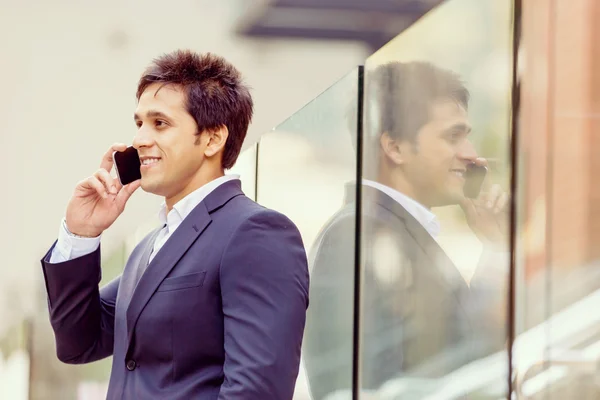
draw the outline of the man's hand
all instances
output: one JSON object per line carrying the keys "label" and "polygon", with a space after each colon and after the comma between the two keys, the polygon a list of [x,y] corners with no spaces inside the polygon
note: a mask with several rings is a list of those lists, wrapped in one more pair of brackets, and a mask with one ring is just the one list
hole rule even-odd
{"label": "man's hand", "polygon": [[[464,212],[469,226],[485,246],[501,249],[507,246],[508,240],[509,216],[508,217],[509,195],[498,185],[491,185],[485,181],[482,191],[477,199],[463,198],[460,205]],[[478,165],[486,165],[486,161],[480,158],[476,160]]]}
{"label": "man's hand", "polygon": [[73,195],[68,204],[66,214],[66,223],[69,231],[76,235],[86,237],[96,237],[113,224],[118,217],[123,211],[126,203],[135,190],[141,185],[139,180],[124,186],[114,177],[110,175],[113,165],[113,152],[118,151],[123,151],[128,147],[124,144],[114,144],[104,155],[99,169],[93,175],[78,183]]}

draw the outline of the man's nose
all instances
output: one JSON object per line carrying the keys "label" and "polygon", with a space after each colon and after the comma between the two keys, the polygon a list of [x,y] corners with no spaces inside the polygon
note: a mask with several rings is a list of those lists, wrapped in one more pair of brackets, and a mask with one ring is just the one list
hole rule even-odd
{"label": "man's nose", "polygon": [[148,130],[141,127],[138,131],[133,140],[133,147],[139,150],[140,148],[145,147],[151,147],[153,143],[153,140],[151,135],[148,131]]}
{"label": "man's nose", "polygon": [[460,159],[470,162],[475,162],[475,159],[479,158],[477,152],[473,144],[469,140],[465,140],[461,145],[458,152],[458,155]]}

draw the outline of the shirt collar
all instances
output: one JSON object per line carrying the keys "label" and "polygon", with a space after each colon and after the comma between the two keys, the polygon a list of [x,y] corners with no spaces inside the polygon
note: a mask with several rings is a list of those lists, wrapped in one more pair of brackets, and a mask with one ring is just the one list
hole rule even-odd
{"label": "shirt collar", "polygon": [[386,194],[398,203],[419,222],[434,239],[440,234],[440,225],[436,215],[420,203],[400,192],[390,187],[374,181],[363,179],[363,184],[374,188]]}
{"label": "shirt collar", "polygon": [[166,203],[162,203],[159,210],[159,220],[162,225],[169,224],[171,219],[174,218],[180,222],[184,220],[198,204],[200,204],[211,192],[224,183],[233,180],[240,179],[239,175],[232,174],[230,175],[225,175],[214,180],[197,189],[189,194],[174,205],[172,210],[167,214],[167,210]]}

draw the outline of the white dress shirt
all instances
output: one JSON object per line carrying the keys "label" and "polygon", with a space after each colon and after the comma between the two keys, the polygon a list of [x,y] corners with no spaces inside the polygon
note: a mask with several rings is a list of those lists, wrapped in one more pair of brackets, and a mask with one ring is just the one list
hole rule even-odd
{"label": "white dress shirt", "polygon": [[384,193],[389,196],[397,202],[419,222],[434,239],[436,239],[440,232],[440,224],[436,215],[424,206],[413,199],[398,191],[389,187],[374,181],[363,179],[362,181],[364,185],[372,187]]}
{"label": "white dress shirt", "polygon": [[407,196],[391,188],[377,182],[363,179],[363,184],[379,190],[386,194],[396,201],[406,209],[426,230],[440,245],[453,262],[460,273],[469,285],[475,271],[479,271],[481,277],[477,280],[482,283],[486,283],[493,287],[506,278],[507,270],[510,264],[510,252],[504,249],[494,250],[484,246],[481,254],[474,266],[469,266],[452,256],[452,252],[448,252],[447,244],[441,243],[438,239],[441,227],[436,215],[424,206]]}
{"label": "white dress shirt", "polygon": [[[189,194],[174,205],[171,211],[167,212],[165,203],[162,204],[159,213],[159,217],[161,224],[165,226],[159,233],[155,240],[153,250],[149,261],[152,261],[155,255],[179,226],[181,223],[202,200],[223,183],[240,178],[239,175],[225,175],[210,182]],[[66,225],[65,219],[63,219],[59,231],[57,243],[51,254],[50,263],[58,263],[68,261],[91,253],[99,247],[101,236],[93,238],[87,238],[77,237],[70,233]]]}

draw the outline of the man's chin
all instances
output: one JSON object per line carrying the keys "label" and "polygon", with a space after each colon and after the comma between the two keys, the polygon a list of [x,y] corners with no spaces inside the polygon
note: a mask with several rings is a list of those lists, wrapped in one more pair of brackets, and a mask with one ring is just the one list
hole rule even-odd
{"label": "man's chin", "polygon": [[461,188],[461,190],[455,190],[445,193],[445,195],[439,197],[437,204],[433,207],[439,207],[457,205],[464,201],[465,197],[463,192]]}
{"label": "man's chin", "polygon": [[451,204],[453,205],[457,205],[463,202],[465,199],[466,198],[463,192],[461,190],[460,192],[454,193],[453,194],[451,198]]}
{"label": "man's chin", "polygon": [[146,179],[142,178],[141,181],[141,185],[140,185],[142,190],[148,193],[159,195],[160,195],[160,189],[156,182],[154,182],[150,179]]}

